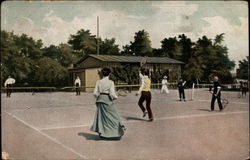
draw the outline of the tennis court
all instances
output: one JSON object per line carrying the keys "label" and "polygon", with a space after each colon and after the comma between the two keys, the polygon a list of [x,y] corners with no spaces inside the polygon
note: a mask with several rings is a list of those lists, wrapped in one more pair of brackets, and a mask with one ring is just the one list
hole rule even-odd
{"label": "tennis court", "polygon": [[115,102],[117,108],[127,129],[121,140],[106,140],[99,138],[97,134],[90,131],[89,129],[92,124],[95,112],[95,101],[92,93],[81,93],[81,96],[75,96],[75,92],[43,92],[32,95],[32,92],[13,93],[9,99],[4,93],[1,94],[2,102],[1,114],[2,122],[2,150],[8,153],[11,159],[102,159],[145,159],[164,160],[168,159],[173,160],[199,160],[203,159],[216,160],[242,160],[249,157],[249,99],[248,93],[246,98],[238,98],[238,92],[222,92],[222,97],[229,100],[227,107],[223,112],[218,112],[217,102],[215,106],[215,112],[209,112],[210,106],[211,95],[207,90],[201,89],[196,89],[194,93],[194,100],[190,100],[192,90],[186,89],[187,102],[179,101],[177,90],[170,90],[170,95],[160,94],[160,90],[152,90],[152,99],[151,106],[154,116],[154,122],[147,122],[147,119],[142,118],[142,114],[137,104],[139,97],[134,96],[135,92],[130,93],[125,97],[120,97]]}

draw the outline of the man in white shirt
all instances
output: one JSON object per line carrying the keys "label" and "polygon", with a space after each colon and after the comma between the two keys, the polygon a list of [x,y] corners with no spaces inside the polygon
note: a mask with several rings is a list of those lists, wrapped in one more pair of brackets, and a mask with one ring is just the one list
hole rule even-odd
{"label": "man in white shirt", "polygon": [[[150,90],[151,86],[151,80],[149,78],[149,70],[147,69],[142,69],[139,75],[141,79],[141,85],[138,92],[137,91],[136,96],[140,94],[141,94],[141,96],[138,102],[138,104],[141,109],[143,113],[143,117],[145,117],[148,113],[149,121],[153,121],[153,116],[150,104],[151,104],[151,94]],[[144,101],[146,101],[146,110],[143,104]],[[141,73],[142,71],[142,75]]]}
{"label": "man in white shirt", "polygon": [[15,84],[15,79],[14,79],[9,76],[8,77],[8,78],[5,82],[4,86],[6,87],[7,97],[11,98],[10,97],[11,93],[12,92],[11,87],[13,87],[14,82]]}
{"label": "man in white shirt", "polygon": [[78,75],[77,78],[75,80],[76,92],[76,96],[80,95],[80,91],[81,81]]}

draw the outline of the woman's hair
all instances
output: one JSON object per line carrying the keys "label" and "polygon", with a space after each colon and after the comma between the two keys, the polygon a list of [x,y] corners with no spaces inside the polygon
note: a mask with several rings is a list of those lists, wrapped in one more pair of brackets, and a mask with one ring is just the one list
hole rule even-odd
{"label": "woman's hair", "polygon": [[144,69],[143,71],[143,75],[145,75],[149,76],[149,69]]}
{"label": "woman's hair", "polygon": [[111,70],[109,68],[105,67],[101,70],[102,75],[106,77],[107,75],[108,77],[111,72]]}

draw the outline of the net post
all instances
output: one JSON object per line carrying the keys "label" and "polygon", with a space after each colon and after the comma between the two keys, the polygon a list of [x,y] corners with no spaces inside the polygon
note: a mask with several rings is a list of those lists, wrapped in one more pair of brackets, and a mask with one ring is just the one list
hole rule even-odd
{"label": "net post", "polygon": [[195,83],[193,83],[192,86],[191,99],[192,100],[194,100],[194,89]]}

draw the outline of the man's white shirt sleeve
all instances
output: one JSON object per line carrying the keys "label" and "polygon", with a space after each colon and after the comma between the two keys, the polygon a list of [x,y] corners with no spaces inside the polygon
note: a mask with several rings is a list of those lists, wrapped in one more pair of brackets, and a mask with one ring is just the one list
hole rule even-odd
{"label": "man's white shirt sleeve", "polygon": [[145,83],[143,77],[141,80],[141,85],[138,92],[136,93],[140,94],[142,91],[144,87]]}

